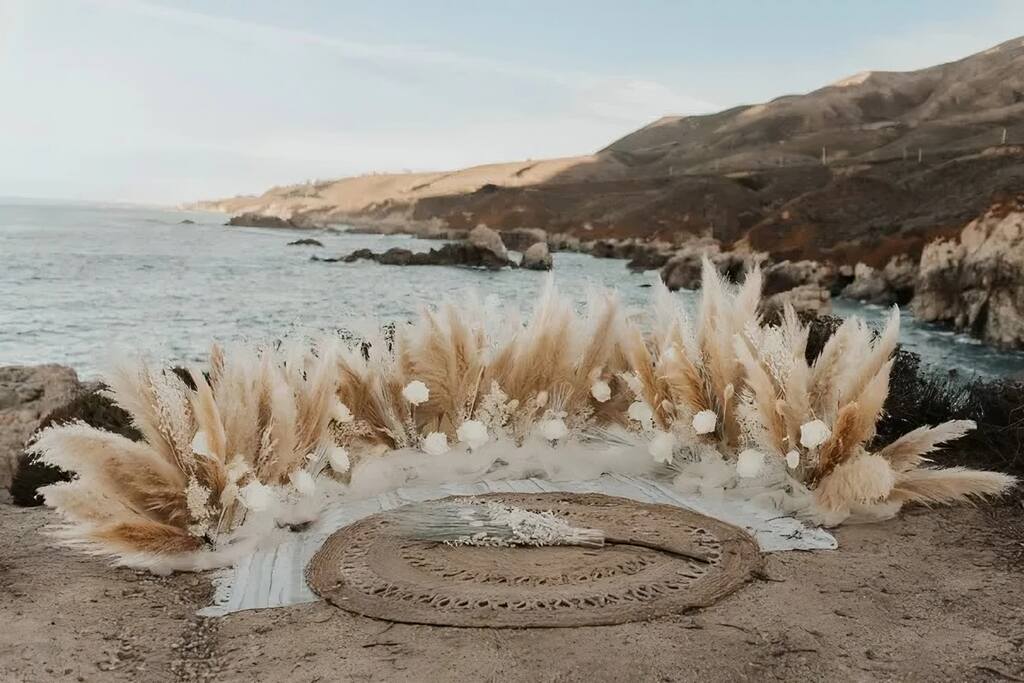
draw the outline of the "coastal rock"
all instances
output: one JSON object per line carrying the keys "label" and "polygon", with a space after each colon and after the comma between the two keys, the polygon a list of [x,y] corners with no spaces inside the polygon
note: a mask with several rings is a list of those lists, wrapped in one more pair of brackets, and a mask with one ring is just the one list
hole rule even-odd
{"label": "coastal rock", "polygon": [[627,268],[632,272],[642,272],[660,269],[665,266],[674,253],[670,245],[659,243],[649,243],[651,244],[640,245],[634,249],[633,256],[627,264]]}
{"label": "coastal rock", "polygon": [[1024,193],[1012,200],[998,204],[964,228],[958,240],[941,240],[927,245],[922,253],[916,293],[912,304],[915,315],[924,320],[949,322],[957,328],[997,345],[1009,347],[1024,347]]}
{"label": "coastal rock", "polygon": [[64,403],[82,388],[74,370],[60,365],[42,365],[38,366],[0,366],[0,486],[6,488],[10,486],[17,460],[25,445],[26,440],[32,433],[43,416]]}
{"label": "coastal rock", "polygon": [[340,261],[350,263],[359,260],[372,260],[384,265],[411,266],[436,265],[445,266],[459,266],[499,270],[506,267],[514,267],[515,263],[506,258],[501,258],[488,249],[479,247],[468,242],[445,244],[438,249],[432,249],[428,252],[415,252],[402,248],[392,248],[382,253],[377,253],[367,249],[360,249],[338,259],[323,259],[314,257],[314,260],[329,262]]}
{"label": "coastal rock", "polygon": [[854,269],[853,281],[843,288],[842,296],[864,302],[886,305],[895,303],[904,304],[911,300],[917,280],[918,267],[908,255],[899,255],[891,259],[884,268],[879,269],[873,268],[863,263],[858,263]]}
{"label": "coastal rock", "polygon": [[508,256],[506,247],[498,233],[485,225],[479,225],[470,232],[468,238],[468,244],[479,249],[489,251],[496,257],[507,261]]}
{"label": "coastal rock", "polygon": [[523,255],[521,267],[532,270],[551,270],[553,262],[548,246],[546,242],[537,242],[528,248]]}
{"label": "coastal rock", "polygon": [[726,279],[735,283],[741,279],[749,263],[761,256],[742,252],[723,252],[719,243],[712,239],[695,239],[681,245],[661,269],[660,277],[668,288],[673,291],[681,288],[690,289],[698,289],[701,284],[702,259],[707,256]]}
{"label": "coastal rock", "polygon": [[829,290],[814,284],[804,284],[764,297],[762,304],[763,311],[768,315],[781,311],[785,304],[791,304],[798,313],[814,317],[831,314],[831,296]]}
{"label": "coastal rock", "polygon": [[809,285],[830,291],[834,288],[839,278],[839,273],[837,268],[831,264],[810,260],[803,260],[795,261],[785,260],[768,266],[763,270],[764,284],[763,293],[765,297],[791,290],[797,287]]}
{"label": "coastal rock", "polygon": [[297,240],[288,243],[287,246],[307,246],[324,247],[323,243],[316,239],[310,238],[305,238]]}
{"label": "coastal rock", "polygon": [[292,219],[282,217],[273,215],[267,215],[247,212],[230,217],[226,225],[233,226],[259,227],[266,228],[300,228],[305,226],[298,224]]}
{"label": "coastal rock", "polygon": [[546,231],[540,228],[515,228],[501,231],[500,237],[505,246],[510,249],[524,253],[536,243],[548,243],[548,235]]}

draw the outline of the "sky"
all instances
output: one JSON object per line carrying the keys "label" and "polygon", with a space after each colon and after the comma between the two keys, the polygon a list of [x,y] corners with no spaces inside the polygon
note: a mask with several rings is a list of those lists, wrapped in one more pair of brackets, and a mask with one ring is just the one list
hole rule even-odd
{"label": "sky", "polygon": [[908,70],[956,59],[1024,33],[1024,0],[732,0],[725,2],[670,0],[519,0],[515,2],[348,0],[0,0],[0,195],[167,204],[264,191],[269,186],[373,172],[449,169],[490,162],[587,154],[664,115],[696,114],[808,91],[862,70]]}

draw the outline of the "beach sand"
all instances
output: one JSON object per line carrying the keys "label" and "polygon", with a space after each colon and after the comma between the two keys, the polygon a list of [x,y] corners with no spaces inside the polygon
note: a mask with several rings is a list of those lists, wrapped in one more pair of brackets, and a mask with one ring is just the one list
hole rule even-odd
{"label": "beach sand", "polygon": [[57,519],[52,511],[0,505],[0,620],[0,681],[185,680],[252,681],[424,681],[447,680],[517,681],[958,680],[1024,680],[1024,575],[1005,558],[1021,549],[994,534],[990,514],[974,507],[911,512],[888,523],[840,528],[838,552],[790,552],[767,556],[764,576],[711,608],[649,622],[600,627],[514,630],[465,629],[393,624],[353,615],[322,603],[242,613],[207,620],[193,615],[207,603],[212,591],[207,575],[180,574],[166,578],[108,566],[105,561],[53,546],[40,530]]}

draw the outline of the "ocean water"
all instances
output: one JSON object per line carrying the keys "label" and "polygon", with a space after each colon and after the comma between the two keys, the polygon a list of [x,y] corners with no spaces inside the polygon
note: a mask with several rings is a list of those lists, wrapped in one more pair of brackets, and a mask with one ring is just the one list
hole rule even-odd
{"label": "ocean water", "polygon": [[[349,264],[312,262],[311,255],[333,256],[365,247],[380,251],[396,245],[424,252],[437,243],[408,237],[225,227],[223,215],[127,206],[0,200],[0,365],[50,363],[70,364],[84,377],[96,377],[115,352],[139,351],[152,359],[176,364],[204,361],[211,341],[264,340],[292,334],[356,328],[370,320],[403,321],[411,319],[421,307],[458,297],[470,287],[528,311],[542,289],[547,275],[531,271],[484,272],[450,267],[395,267],[363,262]],[[904,313],[902,342],[937,370],[993,377],[1024,372],[1024,354],[1002,352],[934,325],[922,324]],[[623,261],[595,259],[584,254],[554,254],[554,275],[558,286],[582,304],[590,287],[614,287],[628,305],[640,307],[648,300],[654,273],[630,274]],[[839,300],[834,307],[840,315],[858,314],[877,322],[886,312],[882,309]],[[286,246],[298,237],[317,237],[325,248]],[[697,294],[683,291],[676,294],[685,305],[695,306]]]}

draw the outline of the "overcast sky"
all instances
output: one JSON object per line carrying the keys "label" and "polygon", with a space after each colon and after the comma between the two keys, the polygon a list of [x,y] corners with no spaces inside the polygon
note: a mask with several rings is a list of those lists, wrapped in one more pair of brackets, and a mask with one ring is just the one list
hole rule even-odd
{"label": "overcast sky", "polygon": [[812,0],[701,2],[519,0],[515,2],[209,0],[0,0],[0,195],[169,203],[261,191],[272,185],[376,171],[443,169],[488,162],[590,153],[662,115],[698,113],[810,90],[864,69],[912,69],[958,58],[1024,33],[1023,0]]}

